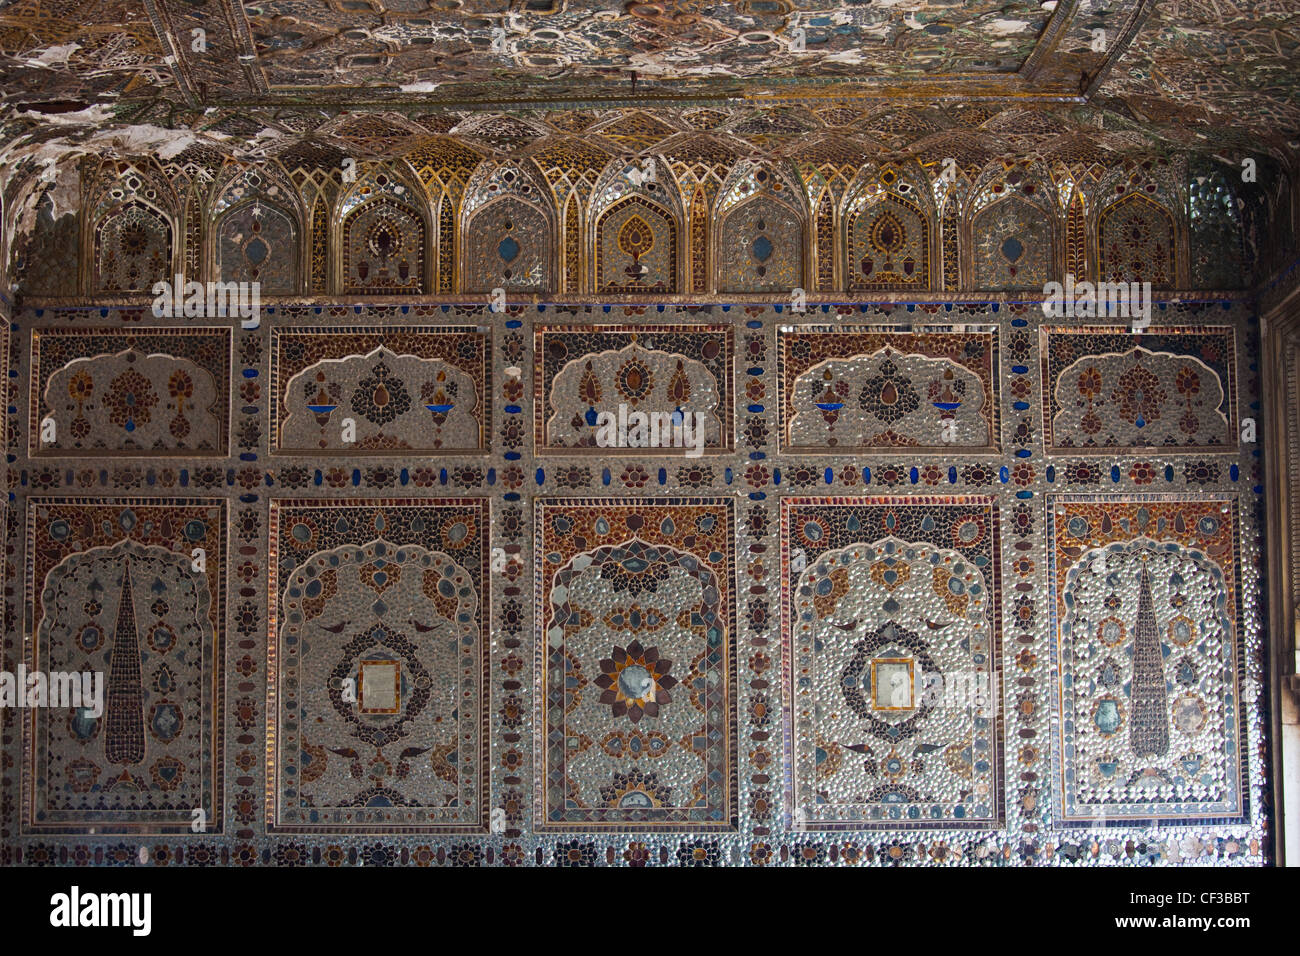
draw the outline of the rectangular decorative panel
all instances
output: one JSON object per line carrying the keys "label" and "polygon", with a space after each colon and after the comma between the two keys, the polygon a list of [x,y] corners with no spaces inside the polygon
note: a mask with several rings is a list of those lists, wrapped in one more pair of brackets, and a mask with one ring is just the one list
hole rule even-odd
{"label": "rectangular decorative panel", "polygon": [[999,448],[998,333],[989,327],[942,331],[913,331],[847,326],[784,326],[778,332],[780,441],[783,451],[792,454],[910,453],[995,453]]}
{"label": "rectangular decorative panel", "polygon": [[535,502],[536,568],[536,825],[543,830],[732,830],[737,827],[736,716],[735,524],[732,501],[718,498],[575,499],[541,498]]}
{"label": "rectangular decorative panel", "polygon": [[275,454],[344,457],[416,454],[437,456],[483,452],[491,419],[490,329],[479,327],[409,327],[359,327],[334,332],[308,328],[276,328],[272,333],[272,446]]}
{"label": "rectangular decorative panel", "polygon": [[231,331],[219,328],[183,327],[130,329],[48,328],[32,330],[29,418],[30,454],[34,457],[224,457],[228,454],[231,395]]}
{"label": "rectangular decorative panel", "polygon": [[692,420],[704,429],[703,454],[728,452],[734,445],[734,412],[732,394],[733,336],[730,326],[656,325],[636,327],[604,325],[580,326],[539,325],[535,330],[535,441],[538,454],[597,454],[615,456],[682,455],[681,447],[600,446],[598,435],[599,416],[604,412],[622,420],[621,432],[634,412],[670,417],[675,413],[693,412]]}
{"label": "rectangular decorative panel", "polygon": [[787,735],[786,812],[797,829],[1000,827],[1002,818],[1001,597],[999,514],[993,497],[785,497],[781,499],[782,598]]}
{"label": "rectangular decorative panel", "polygon": [[485,498],[385,500],[340,499],[321,501],[281,499],[272,500],[268,634],[267,825],[273,829],[297,832],[481,831],[486,827],[487,715],[489,507]]}
{"label": "rectangular decorative panel", "polygon": [[1177,823],[1241,820],[1246,810],[1241,697],[1242,644],[1238,629],[1241,606],[1237,504],[1234,497],[1184,494],[1153,496],[1055,495],[1048,497],[1049,558],[1057,690],[1054,702],[1059,739],[1052,755],[1060,821],[1107,825],[1159,820]]}
{"label": "rectangular decorative panel", "polygon": [[89,828],[104,834],[222,832],[225,607],[227,507],[223,500],[188,498],[31,498],[27,502],[25,621],[32,638],[23,661],[29,674],[97,674],[102,682],[102,714],[88,706],[24,710],[23,824],[26,829],[45,833],[80,833]]}
{"label": "rectangular decorative panel", "polygon": [[1119,454],[1132,451],[1201,452],[1237,452],[1235,334],[1231,327],[1151,328],[1137,335],[1124,328],[1042,328],[1043,423],[1049,450],[1063,454]]}

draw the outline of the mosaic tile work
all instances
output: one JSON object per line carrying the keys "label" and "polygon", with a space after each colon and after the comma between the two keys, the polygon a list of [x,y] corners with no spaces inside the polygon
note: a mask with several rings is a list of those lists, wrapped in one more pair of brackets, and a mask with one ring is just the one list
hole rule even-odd
{"label": "mosaic tile work", "polygon": [[544,829],[693,830],[736,830],[735,674],[734,505],[727,499],[541,499],[536,502],[537,672],[536,690],[537,826]]}
{"label": "mosaic tile work", "polygon": [[499,287],[509,291],[542,291],[554,287],[549,271],[551,252],[548,243],[538,241],[536,237],[549,235],[551,230],[543,213],[535,206],[510,196],[491,203],[477,213],[464,233],[469,247],[466,254],[467,268],[463,283],[466,290],[488,292]]}
{"label": "mosaic tile work", "polygon": [[174,239],[172,227],[158,210],[137,200],[125,203],[105,214],[96,224],[94,236],[94,266],[93,287],[95,291],[109,293],[138,291],[142,292],[150,288],[155,277],[171,274],[174,251]]}
{"label": "mosaic tile work", "polygon": [[[259,280],[264,304],[272,296],[398,296],[414,304],[424,294],[482,300],[494,289],[541,298],[589,296],[724,305],[732,294],[766,295],[783,302],[795,288],[834,303],[856,292],[1014,292],[1038,294],[1049,280],[1151,281],[1157,289],[1243,289],[1288,263],[1287,216],[1270,212],[1287,192],[1285,170],[1261,156],[1258,182],[1234,174],[1232,161],[1177,149],[1148,156],[1155,144],[1042,110],[926,104],[905,112],[835,104],[793,113],[736,103],[724,109],[609,110],[598,121],[561,111],[486,114],[448,127],[426,115],[335,118],[299,105],[260,120],[276,131],[277,146],[252,163],[235,144],[251,134],[222,132],[225,121],[179,111],[152,118],[179,126],[192,145],[179,154],[124,161],[95,155],[74,169],[72,154],[48,171],[79,182],[85,201],[79,214],[57,219],[37,163],[16,167],[5,202],[19,209],[14,277],[24,296],[84,296],[96,303],[127,298],[173,278]],[[992,134],[1005,146],[992,153],[972,145]],[[901,158],[881,164],[882,143]],[[1042,157],[1014,161],[1006,149]],[[239,124],[259,112],[244,105]],[[21,135],[39,146],[35,126]],[[1098,150],[1075,147],[1086,136]]]}
{"label": "mosaic tile work", "polygon": [[1001,817],[1000,612],[1000,540],[995,498],[909,498],[782,498],[781,533],[785,689],[791,746],[785,765],[787,813],[800,827],[836,829],[867,827],[998,826]]}
{"label": "mosaic tile work", "polygon": [[660,413],[694,412],[696,427],[704,429],[704,453],[722,452],[733,447],[731,393],[733,336],[729,327],[683,325],[631,328],[624,326],[571,327],[539,326],[536,331],[536,447],[539,453],[598,452],[602,454],[681,454],[681,448],[650,447],[648,430],[643,445],[633,444],[643,438],[633,430],[632,439],[618,447],[597,445],[600,413]]}
{"label": "mosaic tile work", "polygon": [[255,201],[240,205],[226,214],[216,229],[214,273],[224,282],[259,282],[261,295],[292,295],[300,292],[299,253],[299,236],[294,216],[269,204]]}
{"label": "mosaic tile work", "polygon": [[272,406],[277,412],[271,428],[274,452],[281,454],[366,456],[418,452],[430,456],[486,450],[485,408],[490,393],[490,329],[407,327],[402,328],[356,328],[341,332],[278,329],[272,333]]}
{"label": "mosaic tile work", "polygon": [[419,211],[387,194],[355,207],[342,224],[342,244],[344,292],[362,294],[424,291],[426,228]]}
{"label": "mosaic tile work", "polygon": [[364,500],[271,500],[272,545],[268,619],[275,630],[268,638],[268,827],[288,831],[482,830],[486,827],[486,716],[488,530],[490,523],[486,499]]}
{"label": "mosaic tile work", "polygon": [[721,292],[769,292],[779,294],[783,291],[804,286],[802,265],[803,225],[797,212],[786,203],[762,195],[743,202],[728,212],[719,227],[718,249]]}
{"label": "mosaic tile work", "polygon": [[1241,727],[1238,552],[1235,500],[1212,496],[1106,497],[1057,495],[1048,497],[1051,578],[1060,692],[1054,703],[1061,743],[1054,751],[1054,781],[1060,789],[1059,816],[1066,821],[1213,818],[1239,820],[1245,814]]}
{"label": "mosaic tile work", "polygon": [[839,325],[784,327],[778,331],[781,433],[784,451],[794,454],[898,450],[913,453],[943,450],[996,451],[999,444],[996,350],[997,334],[993,329],[974,329],[953,333],[923,334]]}
{"label": "mosaic tile work", "polygon": [[[51,372],[80,357],[120,354],[135,336],[145,354],[185,355],[190,330],[131,307],[23,309],[9,343],[4,669],[13,670],[44,638],[35,599],[51,587],[104,589],[92,619],[105,643],[93,655],[80,649],[88,601],[70,603],[54,637],[78,666],[110,667],[126,561],[99,560],[97,547],[126,555],[139,648],[143,737],[115,718],[112,757],[141,761],[109,765],[103,727],[51,712],[44,761],[86,758],[106,767],[86,796],[46,785],[43,799],[66,817],[33,824],[30,712],[0,714],[0,862],[58,865],[77,861],[158,865],[1043,865],[1264,864],[1271,836],[1260,596],[1260,459],[1241,418],[1258,414],[1257,324],[1245,302],[1166,303],[1143,334],[1044,319],[1038,304],[998,303],[824,306],[544,305],[278,303],[257,329],[226,324],[227,446],[155,454],[45,453],[33,436],[49,410],[33,414]],[[219,506],[226,550],[208,549],[206,577],[222,623],[209,623],[221,667],[154,651],[154,581],[167,589],[166,624],[182,638],[186,522]],[[594,446],[588,414],[622,405],[647,411],[705,411],[717,425],[698,459],[660,448]],[[190,831],[188,810],[157,821],[118,780],[124,771],[188,806],[214,778],[207,832]],[[1044,402],[1096,365],[1097,444],[1083,445],[1085,406]],[[67,543],[28,536],[28,520],[51,500],[68,502]],[[157,713],[152,667],[166,662],[178,692]],[[438,423],[428,405],[460,405],[473,395],[472,421]],[[847,397],[824,401],[815,375],[828,362]],[[457,388],[449,403],[423,396],[440,369]],[[135,546],[174,554],[146,574]],[[1133,369],[1149,370],[1159,388],[1116,384]],[[1198,371],[1197,391],[1177,389],[1182,366]],[[832,430],[817,405],[844,403]],[[1075,513],[1088,519],[1087,540],[1070,536]],[[355,419],[357,442],[343,442],[341,418]],[[82,348],[110,327],[123,339]],[[374,424],[356,408],[394,414]]]}
{"label": "mosaic tile work", "polygon": [[[1041,204],[1012,195],[986,207],[977,214],[972,222],[974,286],[981,289],[1010,289],[1039,287],[1052,280],[1052,216]],[[1034,184],[1021,184],[1021,190],[1032,189]]]}
{"label": "mosaic tile work", "polygon": [[1099,258],[1101,279],[1108,282],[1141,281],[1150,282],[1158,288],[1170,288],[1175,282],[1175,256],[1176,230],[1173,217],[1163,207],[1141,195],[1132,195],[1103,210],[1099,219]]}
{"label": "mosaic tile work", "polygon": [[[956,72],[987,74],[1014,70],[1028,56],[1048,20],[1048,12],[1022,0],[998,6],[982,0],[943,4],[918,2],[914,22],[927,23],[941,15],[949,29],[946,46],[917,48],[908,38],[908,25],[875,10],[816,2],[803,7],[708,5],[688,1],[671,7],[643,5],[606,10],[606,15],[593,19],[589,6],[539,3],[517,11],[522,24],[499,53],[466,42],[464,53],[436,68],[419,53],[464,35],[477,19],[500,15],[500,6],[478,2],[427,11],[423,17],[393,23],[384,31],[387,72],[378,79],[358,61],[376,48],[357,43],[350,30],[377,31],[404,7],[389,3],[348,18],[332,8],[306,9],[282,0],[249,11],[249,25],[256,35],[273,38],[278,56],[259,49],[258,68],[272,88],[328,89],[331,94],[349,87],[408,84],[432,77],[454,84],[460,97],[469,98],[526,81],[530,90],[587,92],[604,89],[610,71],[636,69],[664,80],[709,77],[720,83],[747,77],[766,83],[788,82],[791,76],[880,77]],[[291,17],[303,34],[318,38],[318,45],[294,44],[281,24]],[[788,30],[800,22],[808,23],[808,40],[791,43]],[[872,44],[882,44],[889,52],[877,52]]]}
{"label": "mosaic tile work", "polygon": [[1159,448],[1192,451],[1235,451],[1235,339],[1231,328],[1192,329],[1153,329],[1136,336],[1123,329],[1045,328],[1042,333],[1044,423],[1049,447],[1062,452],[1090,453]]}
{"label": "mosaic tile work", "polygon": [[670,293],[678,291],[679,250],[678,228],[671,212],[636,194],[621,199],[602,214],[596,226],[595,271],[595,289],[600,293]]}
{"label": "mosaic tile work", "polygon": [[142,457],[187,456],[224,457],[228,447],[231,347],[228,329],[189,327],[177,330],[53,329],[32,332],[31,422],[29,432],[33,456],[68,457],[87,455],[116,455]]}
{"label": "mosaic tile work", "polygon": [[855,210],[849,219],[848,232],[849,261],[848,266],[848,288],[852,291],[879,290],[928,290],[930,286],[930,226],[923,214],[914,204],[897,196],[889,195],[874,204]]}
{"label": "mosaic tile work", "polygon": [[32,497],[27,503],[27,572],[24,622],[33,638],[24,662],[29,673],[102,673],[105,681],[102,715],[85,708],[32,710],[24,715],[23,828],[31,832],[164,833],[188,832],[198,810],[208,830],[221,832],[223,795],[221,721],[225,628],[226,502],[209,499],[122,499],[109,503],[86,499]]}

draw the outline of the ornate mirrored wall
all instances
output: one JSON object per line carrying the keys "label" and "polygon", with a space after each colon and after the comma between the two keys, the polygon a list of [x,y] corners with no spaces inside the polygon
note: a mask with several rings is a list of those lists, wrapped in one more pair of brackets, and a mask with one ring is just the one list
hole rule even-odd
{"label": "ornate mirrored wall", "polygon": [[[1242,429],[1259,404],[1258,320],[1246,301],[1160,304],[1141,333],[1109,320],[1049,322],[1035,303],[939,303],[908,306],[528,306],[280,304],[253,330],[227,320],[166,322],[139,306],[24,308],[11,325],[5,663],[107,673],[105,713],[4,712],[1,822],[6,860],[31,864],[149,858],[156,863],[667,864],[711,863],[1258,864],[1271,858],[1269,697],[1261,599],[1262,472]],[[699,446],[641,447],[634,438],[599,442],[600,412],[691,412]],[[613,203],[617,232],[663,237],[645,205]],[[845,235],[909,228],[901,200]],[[394,225],[384,269],[399,278],[406,232]],[[528,223],[524,199],[491,221]],[[385,211],[357,228],[383,231]]]}
{"label": "ornate mirrored wall", "polygon": [[[0,351],[6,358],[2,667],[103,672],[103,710],[0,708],[0,864],[313,865],[1259,864],[1282,859],[1283,777],[1294,774],[1294,371],[1297,128],[1296,5],[1049,3],[962,0],[592,4],[529,0],[335,3],[15,0],[0,10]],[[1154,311],[1043,318],[1051,284],[1149,283]],[[179,279],[258,291],[248,323],[205,309],[154,311],[155,284]]]}

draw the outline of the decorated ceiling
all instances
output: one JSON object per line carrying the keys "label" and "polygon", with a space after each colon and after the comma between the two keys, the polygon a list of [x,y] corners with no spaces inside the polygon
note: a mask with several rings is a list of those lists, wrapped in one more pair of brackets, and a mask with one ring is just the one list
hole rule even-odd
{"label": "decorated ceiling", "polygon": [[495,108],[557,103],[781,97],[1009,97],[1067,104],[1098,95],[1113,109],[1165,127],[1193,122],[1227,129],[1244,123],[1258,134],[1292,135],[1298,129],[1294,70],[1298,10],[1282,0],[1220,4],[1207,0],[1011,0],[931,0],[834,3],[755,0],[731,4],[629,2],[612,6],[574,0],[332,0],[271,0],[238,4],[228,0],[118,0],[88,4],[70,0],[15,0],[0,6],[0,61],[4,67],[3,97],[8,108],[45,104],[44,109],[162,99],[192,107],[311,103],[330,106],[413,102]]}
{"label": "decorated ceiling", "polygon": [[[1093,0],[806,3],[760,0],[731,4],[629,2],[615,7],[573,0],[266,0],[116,0],[88,5],[72,0],[18,0],[0,5],[0,174],[5,177],[6,262],[33,228],[42,196],[57,218],[79,201],[83,156],[122,155],[180,162],[213,183],[222,166],[269,163],[290,176],[299,168],[339,180],[340,163],[410,159],[441,135],[481,160],[520,159],[549,179],[560,155],[571,159],[561,176],[596,178],[606,164],[658,156],[675,170],[679,206],[690,206],[692,181],[725,178],[744,160],[857,169],[882,162],[916,162],[931,182],[954,165],[967,189],[1005,163],[1038,163],[1075,184],[1174,156],[1198,176],[1209,166],[1231,179],[1245,162],[1254,165],[1252,197],[1234,197],[1266,208],[1287,248],[1293,167],[1300,152],[1300,98],[1296,94],[1297,7],[1274,0],[1232,6],[1199,0]],[[1180,183],[1185,216],[1193,180]]]}
{"label": "decorated ceiling", "polygon": [[[100,43],[79,43],[84,18],[77,6],[20,0],[7,8],[11,31],[37,17],[43,20],[5,50],[19,60],[38,61],[52,47],[77,41],[82,48],[66,62],[73,71],[101,73],[87,88],[125,92],[123,82],[175,88],[188,98],[207,101],[263,95],[290,96],[314,89],[351,101],[386,94],[429,92],[456,99],[565,96],[586,99],[627,94],[634,74],[656,93],[712,95],[848,81],[867,89],[929,80],[964,88],[1078,91],[1081,76],[1095,77],[1142,14],[1138,0],[1076,8],[1052,2],[970,0],[922,3],[793,3],[788,0],[752,0],[731,4],[629,2],[613,6],[577,0],[440,0],[432,3],[370,0],[276,0],[238,5],[227,0],[111,2],[90,11],[91,37],[103,37]],[[1095,43],[1092,29],[1108,30],[1108,41]]]}

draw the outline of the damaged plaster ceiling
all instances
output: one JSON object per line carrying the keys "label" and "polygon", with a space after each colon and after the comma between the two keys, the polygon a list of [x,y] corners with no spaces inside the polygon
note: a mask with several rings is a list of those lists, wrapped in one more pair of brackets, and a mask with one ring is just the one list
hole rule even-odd
{"label": "damaged plaster ceiling", "polygon": [[[69,0],[17,0],[2,7],[3,50],[14,69],[5,92],[39,93],[49,80],[39,80],[42,70],[64,72],[79,97],[103,93],[136,94],[144,87],[180,95],[194,103],[257,99],[289,102],[313,92],[343,103],[421,92],[456,101],[626,97],[635,75],[646,93],[711,96],[814,89],[830,83],[886,93],[917,85],[950,88],[957,92],[1076,94],[1107,65],[1143,16],[1143,0],[1138,0],[1015,0],[857,0],[847,3],[758,0],[712,4],[695,0],[607,3],[579,0],[269,0],[115,0],[87,5]],[[1097,42],[1093,30],[1105,30],[1105,42]]]}
{"label": "damaged plaster ceiling", "polygon": [[154,154],[166,159],[205,145],[239,161],[272,158],[292,149],[378,158],[399,155],[430,134],[453,134],[483,153],[524,154],[574,135],[613,155],[660,152],[702,131],[736,154],[790,155],[820,138],[884,158],[957,156],[963,166],[999,156],[1132,156],[1192,148],[1234,163],[1244,155],[1270,156],[1288,169],[1300,153],[1300,2],[1290,0],[908,0],[762,0],[709,4],[696,0],[604,4],[588,0],[327,0],[14,0],[0,3],[0,160],[12,172],[75,153]]}

